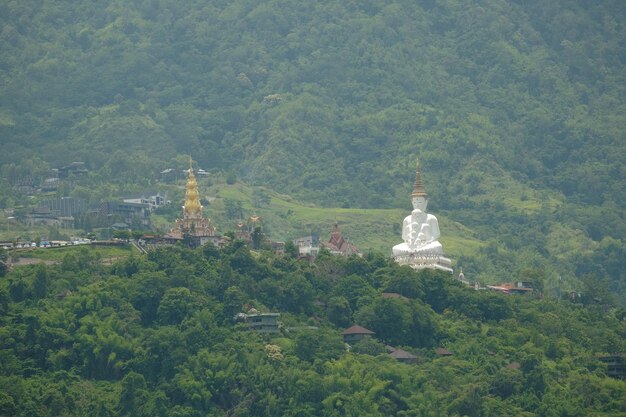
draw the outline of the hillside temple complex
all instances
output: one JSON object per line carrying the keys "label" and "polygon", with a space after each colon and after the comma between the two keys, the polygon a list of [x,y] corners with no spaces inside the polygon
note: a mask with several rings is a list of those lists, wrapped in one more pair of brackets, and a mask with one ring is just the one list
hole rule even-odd
{"label": "hillside temple complex", "polygon": [[428,197],[421,180],[419,162],[417,162],[414,187],[411,197],[413,211],[404,219],[402,229],[402,238],[404,242],[394,246],[392,250],[394,260],[401,265],[408,265],[415,269],[429,268],[452,272],[451,260],[444,257],[442,244],[438,241],[440,235],[440,231],[437,218],[433,215],[425,213],[428,202]]}
{"label": "hillside temple complex", "polygon": [[187,238],[193,241],[194,246],[201,246],[209,242],[218,245],[221,237],[216,233],[216,229],[210,219],[204,217],[202,212],[203,208],[201,204],[197,183],[193,170],[192,161],[190,157],[190,165],[186,187],[185,200],[183,207],[183,215],[182,219],[177,219],[174,228],[168,233],[168,237],[176,239],[182,239]]}

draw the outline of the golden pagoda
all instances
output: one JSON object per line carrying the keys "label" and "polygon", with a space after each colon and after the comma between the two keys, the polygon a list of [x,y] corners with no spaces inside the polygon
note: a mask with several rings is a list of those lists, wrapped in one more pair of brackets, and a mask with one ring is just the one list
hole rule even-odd
{"label": "golden pagoda", "polygon": [[192,160],[190,157],[190,165],[186,187],[185,200],[183,207],[183,219],[176,219],[175,227],[170,231],[169,236],[180,239],[188,237],[194,240],[199,244],[202,245],[209,241],[217,242],[220,238],[216,234],[216,229],[210,219],[203,217],[202,210],[204,206],[201,205],[197,182],[193,170]]}

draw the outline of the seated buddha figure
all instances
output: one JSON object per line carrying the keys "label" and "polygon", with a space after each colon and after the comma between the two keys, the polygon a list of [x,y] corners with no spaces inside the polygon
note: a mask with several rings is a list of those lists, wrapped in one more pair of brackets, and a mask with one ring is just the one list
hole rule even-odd
{"label": "seated buddha figure", "polygon": [[394,256],[403,255],[410,255],[414,254],[419,255],[443,255],[443,250],[442,245],[438,240],[440,236],[440,232],[437,218],[433,215],[425,213],[428,202],[428,198],[420,178],[419,163],[416,168],[416,177],[414,189],[411,195],[411,199],[413,207],[413,211],[404,219],[402,229],[402,237],[404,242],[394,246],[392,250]]}

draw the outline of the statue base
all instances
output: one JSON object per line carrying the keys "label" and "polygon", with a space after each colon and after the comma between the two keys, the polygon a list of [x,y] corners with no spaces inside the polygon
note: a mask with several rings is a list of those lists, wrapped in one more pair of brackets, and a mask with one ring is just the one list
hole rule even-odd
{"label": "statue base", "polygon": [[435,269],[453,273],[451,260],[437,253],[419,252],[403,254],[393,256],[394,261],[401,265],[407,265],[416,270],[425,269]]}

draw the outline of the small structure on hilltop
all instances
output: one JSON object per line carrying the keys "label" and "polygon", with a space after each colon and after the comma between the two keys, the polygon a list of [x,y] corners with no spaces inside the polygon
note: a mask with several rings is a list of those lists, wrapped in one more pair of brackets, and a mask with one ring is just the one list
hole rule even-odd
{"label": "small structure on hilltop", "polygon": [[150,217],[151,211],[149,205],[141,203],[118,201],[110,201],[101,203],[97,211],[97,213],[101,218],[112,219],[135,226],[136,229],[150,229]]}
{"label": "small structure on hilltop", "polygon": [[254,243],[255,238],[258,239],[263,237],[263,222],[261,217],[256,215],[252,215],[244,222],[240,222],[236,225],[237,229],[234,233],[234,238],[245,241],[247,243]]}
{"label": "small structure on hilltop", "polygon": [[298,255],[306,257],[316,257],[319,251],[320,246],[319,243],[319,235],[313,234],[308,236],[304,236],[293,240],[294,245],[298,248]]}
{"label": "small structure on hilltop", "polygon": [[468,279],[467,280],[463,272],[463,269],[461,268],[460,272],[457,278],[457,280],[466,285],[471,285]]}
{"label": "small structure on hilltop", "polygon": [[201,246],[209,242],[217,246],[220,244],[221,238],[216,232],[216,229],[210,219],[204,217],[202,212],[203,208],[200,202],[200,198],[196,178],[195,180],[191,157],[186,187],[185,200],[183,207],[183,218],[176,220],[175,227],[168,233],[167,237],[181,240],[185,239],[189,239],[192,246]]}
{"label": "small structure on hilltop", "polygon": [[331,232],[331,236],[329,242],[322,243],[322,247],[327,248],[332,254],[344,256],[349,256],[354,254],[359,256],[363,256],[362,255],[358,248],[346,240],[342,235],[340,231],[337,223],[335,223]]}
{"label": "small structure on hilltop", "polygon": [[143,204],[147,206],[151,212],[167,204],[166,195],[161,195],[160,191],[155,193],[146,193],[139,196],[124,198],[123,201],[125,203],[130,203]]}
{"label": "small structure on hilltop", "polygon": [[534,291],[533,287],[532,282],[523,281],[519,281],[515,283],[505,283],[494,285],[487,285],[486,288],[493,291],[500,292],[506,294],[529,294]]}
{"label": "small structure on hilltop", "polygon": [[375,334],[375,333],[359,325],[355,325],[343,331],[341,334],[343,336],[344,342],[349,344],[356,343],[360,341],[366,337],[370,337]]}
{"label": "small structure on hilltop", "polygon": [[320,249],[324,248],[328,249],[330,253],[334,255],[345,256],[355,255],[362,256],[361,251],[354,245],[344,238],[336,222],[333,227],[329,241],[325,242],[320,242],[319,236],[315,235],[305,236],[294,240],[293,243],[298,249],[300,256],[311,257],[316,257]]}
{"label": "small structure on hilltop", "polygon": [[254,331],[261,333],[278,333],[279,329],[278,318],[280,317],[280,313],[258,313],[256,314],[247,314],[247,319],[249,330]]}
{"label": "small structure on hilltop", "polygon": [[263,221],[261,217],[257,215],[252,215],[244,222],[239,222],[236,226],[237,228],[234,233],[235,240],[236,239],[244,241],[254,249],[269,248],[275,253],[283,255],[285,243],[281,241],[274,241],[268,238],[264,230]]}
{"label": "small structure on hilltop", "polygon": [[409,301],[410,299],[398,293],[390,292],[383,292],[382,295],[383,298],[388,299],[398,299],[404,301]]}
{"label": "small structure on hilltop", "polygon": [[435,351],[436,355],[443,357],[453,356],[453,353],[442,347],[438,347],[440,348],[436,348]]}
{"label": "small structure on hilltop", "polygon": [[607,366],[607,376],[618,379],[626,380],[626,359],[624,354],[618,353],[613,353],[599,356],[599,360]]}
{"label": "small structure on hilltop", "polygon": [[442,245],[438,240],[440,236],[440,231],[437,218],[433,215],[425,213],[428,202],[428,197],[421,180],[419,161],[417,162],[414,189],[411,195],[413,210],[410,215],[404,219],[402,229],[402,238],[404,242],[394,246],[392,250],[394,259],[398,263],[402,265],[408,265],[415,269],[422,269],[426,268],[443,270],[452,273],[451,260],[444,257]]}
{"label": "small structure on hilltop", "polygon": [[400,362],[405,363],[416,363],[417,361],[417,356],[414,355],[408,352],[401,349],[393,349],[393,350],[389,355],[394,358]]}
{"label": "small structure on hilltop", "polygon": [[280,317],[280,313],[261,313],[253,308],[247,313],[239,313],[233,318],[237,321],[242,321],[247,323],[249,330],[265,334],[279,333],[279,327],[278,318]]}
{"label": "small structure on hilltop", "polygon": [[87,211],[88,207],[86,199],[71,197],[58,197],[56,198],[48,198],[40,201],[40,207],[47,207],[58,217],[64,217],[77,216]]}
{"label": "small structure on hilltop", "polygon": [[89,171],[86,168],[84,162],[73,162],[69,165],[65,166],[58,169],[58,178],[65,179],[71,176],[82,176],[88,174]]}

